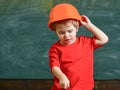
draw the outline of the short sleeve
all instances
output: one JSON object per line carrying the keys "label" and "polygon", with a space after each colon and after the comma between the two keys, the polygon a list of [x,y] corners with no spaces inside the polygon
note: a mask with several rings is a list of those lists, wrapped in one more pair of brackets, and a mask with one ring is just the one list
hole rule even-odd
{"label": "short sleeve", "polygon": [[94,49],[101,48],[103,46],[101,45],[97,45],[96,42],[96,37],[95,36],[93,37],[92,38]]}
{"label": "short sleeve", "polygon": [[49,60],[50,68],[52,69],[53,66],[58,66],[59,67],[60,66],[59,59],[58,51],[56,47],[54,46],[56,45],[52,45],[49,50]]}
{"label": "short sleeve", "polygon": [[84,44],[84,45],[92,47],[94,50],[98,48],[103,47],[101,46],[96,44],[96,38],[94,37],[84,36],[84,35],[80,37],[82,41]]}

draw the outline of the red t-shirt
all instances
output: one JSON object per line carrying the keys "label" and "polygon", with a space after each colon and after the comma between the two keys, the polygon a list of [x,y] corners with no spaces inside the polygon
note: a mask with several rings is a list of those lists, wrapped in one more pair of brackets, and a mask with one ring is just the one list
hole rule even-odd
{"label": "red t-shirt", "polygon": [[[56,66],[60,67],[60,68],[65,75],[66,73],[66,75],[70,81],[70,88],[66,89],[67,90],[92,90],[94,86],[93,71],[93,58],[94,50],[101,46],[96,45],[95,42],[95,38],[93,37],[79,36],[74,43],[69,45],[64,46],[59,43],[59,41],[53,44],[50,49],[49,52],[50,68],[54,67],[52,66]],[[55,77],[54,78],[54,85],[53,85],[51,90],[65,90],[61,88],[60,88],[59,84],[59,80]]]}

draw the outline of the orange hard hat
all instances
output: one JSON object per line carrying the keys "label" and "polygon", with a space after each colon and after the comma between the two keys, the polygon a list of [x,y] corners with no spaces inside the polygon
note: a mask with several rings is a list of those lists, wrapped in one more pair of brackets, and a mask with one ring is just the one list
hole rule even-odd
{"label": "orange hard hat", "polygon": [[[49,17],[48,27],[52,30],[53,30],[52,24],[55,22],[67,19],[72,19],[80,21],[81,20],[82,18],[78,11],[73,5],[66,3],[61,3],[63,4],[59,4],[52,8],[50,12]],[[80,23],[79,21],[79,26],[80,24]]]}

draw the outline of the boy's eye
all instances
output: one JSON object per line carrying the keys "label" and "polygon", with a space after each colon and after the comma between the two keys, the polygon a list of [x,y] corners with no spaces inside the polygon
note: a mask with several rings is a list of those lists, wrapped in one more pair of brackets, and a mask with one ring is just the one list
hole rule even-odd
{"label": "boy's eye", "polygon": [[73,31],[71,30],[67,32],[71,33]]}
{"label": "boy's eye", "polygon": [[64,32],[59,32],[59,34],[64,34]]}
{"label": "boy's eye", "polygon": [[[60,34],[65,34],[66,32],[62,31],[57,32]],[[67,32],[69,33],[72,33],[72,30],[68,30]]]}

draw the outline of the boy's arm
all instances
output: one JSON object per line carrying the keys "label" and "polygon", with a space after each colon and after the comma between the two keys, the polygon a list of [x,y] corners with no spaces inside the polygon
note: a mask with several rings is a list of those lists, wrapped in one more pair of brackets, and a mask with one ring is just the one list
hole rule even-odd
{"label": "boy's arm", "polygon": [[52,69],[52,74],[53,72],[54,76],[56,76],[59,81],[59,83],[61,87],[62,88],[66,89],[70,87],[70,83],[69,80],[66,75],[62,72],[60,68],[56,66],[55,65]]}
{"label": "boy's arm", "polygon": [[83,21],[81,21],[81,24],[94,34],[94,35],[96,38],[96,44],[99,45],[103,45],[108,42],[108,36],[101,30],[93,24],[92,24],[88,18],[88,16],[87,18],[84,14],[83,17],[82,15]]}

